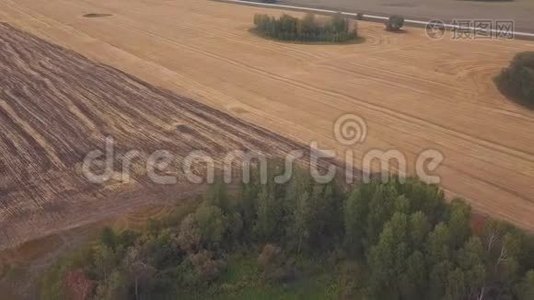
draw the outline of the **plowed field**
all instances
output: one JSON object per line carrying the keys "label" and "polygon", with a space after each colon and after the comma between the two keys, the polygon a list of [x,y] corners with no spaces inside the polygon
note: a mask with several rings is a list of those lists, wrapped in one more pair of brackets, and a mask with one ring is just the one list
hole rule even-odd
{"label": "plowed field", "polygon": [[[56,46],[5,24],[0,23],[0,130],[0,184],[0,249],[49,233],[124,213],[129,210],[170,199],[180,199],[199,189],[199,186],[189,185],[183,176],[170,188],[152,181],[141,168],[146,165],[147,159],[139,158],[129,182],[115,178],[102,183],[92,183],[84,175],[81,165],[88,152],[105,148],[106,136],[114,139],[113,153],[114,171],[119,173],[123,155],[132,149],[148,155],[157,150],[167,150],[177,161],[196,150],[200,150],[217,160],[232,150],[261,150],[267,155],[281,155],[302,146],[268,131],[241,121],[190,99],[178,96],[168,91],[156,88],[113,68],[95,63],[76,53]],[[181,164],[176,164],[164,169],[166,173],[179,177]],[[95,174],[102,174],[103,168],[90,164]]]}

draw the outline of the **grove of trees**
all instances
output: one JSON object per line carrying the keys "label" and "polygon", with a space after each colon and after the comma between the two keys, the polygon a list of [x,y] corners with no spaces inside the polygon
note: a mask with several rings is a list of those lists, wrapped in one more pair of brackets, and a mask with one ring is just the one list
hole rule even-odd
{"label": "grove of trees", "polygon": [[190,298],[210,288],[214,299],[229,288],[220,282],[233,253],[246,252],[257,256],[257,267],[266,284],[277,285],[297,280],[299,276],[306,276],[306,266],[298,263],[304,260],[313,262],[328,261],[329,268],[324,270],[339,283],[336,298],[361,299],[534,299],[534,239],[511,225],[490,219],[474,223],[470,206],[460,199],[445,202],[444,193],[434,186],[412,179],[405,183],[392,179],[388,183],[372,182],[346,191],[333,183],[316,185],[306,173],[300,172],[287,184],[262,184],[257,180],[242,185],[237,193],[229,193],[223,183],[214,185],[198,206],[183,216],[150,222],[144,232],[104,230],[97,243],[59,262],[43,280],[41,298],[46,299],[65,299],[77,294],[78,299],[169,299]]}
{"label": "grove of trees", "polygon": [[534,52],[523,52],[516,55],[513,59],[509,67],[504,69],[499,76],[495,79],[498,86],[503,92],[530,105],[534,105]]}
{"label": "grove of trees", "polygon": [[385,25],[386,25],[386,30],[389,31],[399,31],[404,25],[404,17],[396,15],[392,15],[394,16],[390,16]]}
{"label": "grove of trees", "polygon": [[337,43],[344,42],[358,38],[355,20],[352,24],[348,20],[340,15],[335,15],[328,20],[317,20],[313,14],[307,14],[301,19],[284,14],[278,18],[263,14],[256,14],[254,17],[255,30],[258,34],[272,38],[281,40],[290,41],[317,42],[330,42]]}

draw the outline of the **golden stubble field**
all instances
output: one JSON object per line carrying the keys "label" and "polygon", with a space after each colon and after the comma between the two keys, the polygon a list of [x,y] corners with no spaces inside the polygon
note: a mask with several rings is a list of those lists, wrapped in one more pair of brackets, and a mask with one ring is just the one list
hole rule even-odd
{"label": "golden stubble field", "polygon": [[[436,172],[442,179],[441,185],[450,196],[463,196],[480,212],[504,219],[530,230],[534,227],[534,113],[506,99],[495,88],[492,79],[518,51],[534,50],[534,42],[522,41],[470,40],[451,40],[449,35],[438,41],[428,39],[421,29],[408,28],[404,34],[386,33],[381,24],[359,22],[359,32],[365,39],[365,43],[345,45],[308,45],[281,43],[262,39],[248,32],[254,13],[281,14],[279,10],[265,9],[200,0],[49,0],[0,0],[0,20],[97,61],[114,67],[148,82],[188,97],[304,144],[317,140],[320,147],[336,149],[340,155],[345,148],[335,141],[332,129],[335,119],[345,113],[355,113],[367,120],[369,131],[365,143],[352,147],[360,160],[368,149],[397,149],[406,154],[412,164],[417,154],[426,149],[437,149],[444,154],[445,160]],[[87,13],[105,13],[113,16],[99,18],[83,18]]]}

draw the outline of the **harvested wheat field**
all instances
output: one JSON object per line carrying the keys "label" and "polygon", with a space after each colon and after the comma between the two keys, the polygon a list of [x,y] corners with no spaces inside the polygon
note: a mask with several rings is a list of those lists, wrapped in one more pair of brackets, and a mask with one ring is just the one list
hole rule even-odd
{"label": "harvested wheat field", "polygon": [[[79,181],[75,167],[88,149],[103,148],[103,136],[112,134],[116,139],[119,149],[138,147],[147,151],[162,148],[185,151],[193,148],[227,150],[237,147],[269,149],[277,155],[292,147],[317,141],[322,149],[336,149],[340,155],[345,148],[336,142],[332,130],[333,122],[344,113],[356,114],[366,119],[369,131],[365,143],[352,147],[356,154],[356,166],[368,149],[397,149],[406,154],[411,167],[417,154],[429,148],[441,151],[446,158],[435,173],[441,176],[441,186],[452,196],[463,196],[480,212],[510,221],[526,229],[534,230],[534,113],[510,101],[499,93],[492,80],[517,52],[534,50],[534,42],[520,41],[428,39],[423,30],[410,28],[403,33],[386,33],[381,24],[360,22],[359,32],[365,39],[363,43],[342,45],[310,45],[283,43],[262,39],[249,32],[254,14],[259,12],[279,15],[281,11],[228,4],[203,0],[71,0],[16,0],[0,0],[0,20],[19,29],[1,26],[2,85],[1,104],[2,167],[9,188],[2,195],[2,233],[0,243],[5,246],[36,236],[84,221],[91,221],[108,211],[118,211],[170,193],[154,193],[170,187],[108,187],[103,190]],[[120,69],[122,73],[36,39],[17,30],[22,30],[83,55],[94,61]],[[182,141],[176,125],[190,125],[198,135]],[[149,86],[125,74],[130,74],[155,86],[170,90],[180,96]]]}
{"label": "harvested wheat field", "polygon": [[[174,159],[180,159],[195,150],[201,150],[215,159],[233,150],[260,150],[273,155],[281,155],[301,146],[268,131],[243,122],[197,102],[151,86],[113,68],[92,62],[76,53],[51,44],[0,22],[0,68],[2,72],[0,98],[0,148],[2,152],[0,247],[5,248],[31,238],[90,222],[98,221],[111,215],[121,215],[134,208],[160,202],[166,198],[178,198],[193,195],[201,186],[187,186],[179,165],[172,164],[163,170],[166,175],[174,174],[178,179],[175,185],[166,188],[151,181],[142,168],[148,160],[147,156],[157,150],[168,150]],[[113,151],[114,172],[120,171],[125,153],[131,150],[144,152],[145,156],[132,159],[132,179],[127,182],[116,176],[105,182],[91,183],[84,175],[81,166],[87,152],[106,148],[105,137],[114,137]],[[89,164],[95,175],[103,174],[103,168],[97,164]]]}

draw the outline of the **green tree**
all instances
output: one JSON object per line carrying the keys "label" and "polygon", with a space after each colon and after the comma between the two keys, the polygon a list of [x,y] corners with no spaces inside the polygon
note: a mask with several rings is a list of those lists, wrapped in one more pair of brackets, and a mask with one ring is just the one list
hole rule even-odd
{"label": "green tree", "polygon": [[[443,299],[446,294],[450,294],[454,291],[459,289],[463,291],[463,287],[457,283],[448,284],[449,281],[464,275],[457,274],[453,275],[452,279],[449,276],[454,267],[452,263],[448,260],[445,260],[435,263],[428,264],[429,272],[429,282],[427,290],[427,299]],[[459,287],[454,287],[455,285],[459,285]],[[453,289],[448,291],[447,289]]]}
{"label": "green tree", "polygon": [[318,22],[313,14],[307,14],[301,19],[295,18],[286,14],[282,14],[278,19],[264,15],[254,15],[254,22],[256,31],[264,35],[281,40],[319,41],[328,42],[343,42],[357,37],[357,31],[355,25],[353,29],[349,29],[349,21],[339,14],[332,17],[329,22]]}
{"label": "green tree", "polygon": [[403,27],[404,23],[404,17],[396,15],[394,15],[390,17],[386,23],[386,30],[391,31],[397,31],[401,29]]}
{"label": "green tree", "polygon": [[503,69],[501,73],[495,78],[496,83],[503,92],[515,98],[517,98],[529,105],[534,105],[534,51],[523,52],[516,55],[513,59],[508,68]]}
{"label": "green tree", "polygon": [[460,268],[456,268],[448,273],[447,278],[446,290],[445,299],[449,300],[466,299],[467,291],[465,274]]}
{"label": "green tree", "polygon": [[309,194],[306,190],[305,192],[297,196],[296,201],[296,206],[293,213],[293,227],[292,233],[297,243],[296,248],[298,253],[300,252],[303,244],[308,239],[310,232],[308,227],[309,221],[309,206],[310,198]]}
{"label": "green tree", "polygon": [[307,36],[316,35],[317,33],[317,28],[315,19],[315,15],[311,13],[307,13],[304,17],[299,23],[300,31],[303,35],[309,35]]}
{"label": "green tree", "polygon": [[317,233],[319,234],[316,239],[324,246],[325,243],[329,245],[342,239],[344,227],[343,224],[343,200],[344,196],[334,182],[331,182],[321,187],[321,193],[318,199],[319,201],[316,206],[314,216],[319,222],[315,223],[318,228]]}
{"label": "green tree", "polygon": [[296,235],[296,239],[298,242],[297,251],[301,250],[304,245],[307,250],[320,251],[324,251],[325,248],[332,248],[332,245],[340,238],[343,230],[342,209],[341,205],[342,201],[339,196],[333,183],[325,185],[317,185],[311,189],[311,194],[306,191],[297,196],[296,206],[294,212],[294,223]]}
{"label": "green tree", "polygon": [[406,269],[400,274],[399,279],[399,288],[400,294],[403,299],[424,299],[425,292],[428,288],[427,283],[428,274],[426,268],[424,255],[420,251],[416,250],[406,260]]}
{"label": "green tree", "polygon": [[430,231],[431,227],[426,216],[425,216],[423,212],[419,211],[410,215],[409,222],[409,232],[412,249],[417,250],[424,250],[424,244]]}
{"label": "green tree", "polygon": [[399,283],[404,282],[403,277],[406,276],[407,258],[411,255],[408,244],[409,240],[408,233],[408,215],[401,213],[396,213],[384,227],[377,244],[370,249],[368,262],[371,273],[371,277],[370,287],[373,295],[379,298],[397,298],[401,293]]}
{"label": "green tree", "polygon": [[126,299],[128,298],[128,285],[127,280],[124,274],[118,270],[114,270],[110,275],[108,279],[100,282],[96,289],[95,294],[95,299],[107,300]]}
{"label": "green tree", "polygon": [[191,253],[197,251],[200,245],[202,238],[202,234],[197,221],[194,214],[188,214],[181,223],[177,240],[180,247],[187,252]]}
{"label": "green tree", "polygon": [[353,190],[344,203],[344,214],[345,240],[346,247],[351,253],[359,255],[363,254],[365,234],[367,227],[367,217],[369,209],[368,200],[372,195],[377,187],[373,184],[364,184],[358,189]]}
{"label": "green tree", "polygon": [[100,242],[104,245],[114,250],[116,246],[117,242],[117,237],[114,231],[109,227],[105,227],[102,231],[100,237]]}
{"label": "green tree", "polygon": [[275,196],[274,188],[268,185],[263,185],[258,197],[257,206],[257,221],[254,228],[255,229],[256,237],[261,241],[278,241],[283,235],[282,229],[279,222],[284,219],[284,212],[282,204]]}
{"label": "green tree", "polygon": [[531,270],[526,273],[524,277],[517,285],[515,290],[515,294],[518,300],[527,300],[534,299],[534,270]]}
{"label": "green tree", "polygon": [[225,232],[227,228],[227,223],[222,211],[219,207],[212,205],[206,204],[202,204],[196,211],[194,215],[200,231],[202,239],[205,245],[209,248],[218,246],[222,242]]}
{"label": "green tree", "polygon": [[451,237],[452,247],[456,249],[462,246],[471,234],[470,226],[471,210],[470,206],[463,201],[459,199],[454,199],[450,205],[450,215],[447,222],[448,227],[450,231]]}
{"label": "green tree", "polygon": [[226,245],[232,246],[240,242],[246,242],[246,239],[243,238],[244,224],[241,215],[237,212],[231,212],[225,215],[226,225],[226,229],[224,241],[225,241]]}
{"label": "green tree", "polygon": [[393,184],[385,184],[379,185],[369,201],[369,206],[367,218],[366,235],[368,245],[374,245],[376,243],[385,223],[390,219],[394,212],[394,201],[399,195]]}
{"label": "green tree", "polygon": [[220,208],[223,212],[227,212],[231,211],[229,199],[227,192],[227,185],[223,182],[221,178],[218,178],[209,188],[205,199],[207,203]]}
{"label": "green tree", "polygon": [[333,16],[331,20],[331,25],[334,33],[340,33],[347,32],[348,30],[348,21],[339,13]]}
{"label": "green tree", "polygon": [[113,271],[117,264],[117,258],[113,249],[105,245],[101,245],[94,250],[93,255],[94,269],[96,273],[98,279],[103,279],[101,280],[106,281],[110,273]]}
{"label": "green tree", "polygon": [[485,265],[485,252],[480,238],[473,236],[466,242],[464,246],[459,252],[457,256],[458,265],[463,272],[464,280],[464,284],[466,292],[466,296],[470,298],[483,299],[486,291],[486,281],[487,273]]}
{"label": "green tree", "polygon": [[138,249],[134,247],[131,247],[128,252],[126,256],[124,261],[128,276],[133,286],[133,298],[137,300],[146,298],[150,297],[151,292],[153,283],[154,275],[156,274],[157,270],[144,260],[144,256],[140,254]]}
{"label": "green tree", "polygon": [[441,223],[436,226],[432,232],[430,232],[426,243],[427,255],[427,259],[430,265],[435,265],[441,262],[450,260],[452,252],[451,245],[451,234],[447,224]]}
{"label": "green tree", "polygon": [[404,184],[398,181],[395,182],[396,188],[398,192],[410,200],[410,212],[422,211],[427,217],[431,224],[436,224],[442,217],[443,212],[446,210],[444,195],[442,191],[435,185],[430,185],[413,178],[408,178]]}
{"label": "green tree", "polygon": [[250,241],[253,236],[253,229],[257,219],[257,202],[258,194],[260,190],[260,186],[254,177],[251,182],[247,183],[242,183],[239,195],[238,206],[238,211],[241,216],[242,225],[243,233],[242,239],[246,241]]}

